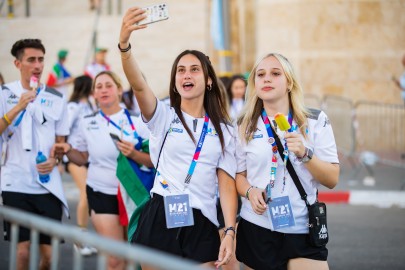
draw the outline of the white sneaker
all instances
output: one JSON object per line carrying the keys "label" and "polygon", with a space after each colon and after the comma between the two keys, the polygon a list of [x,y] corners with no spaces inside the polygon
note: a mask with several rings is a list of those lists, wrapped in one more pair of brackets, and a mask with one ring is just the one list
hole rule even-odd
{"label": "white sneaker", "polygon": [[93,253],[90,247],[86,246],[79,246],[75,244],[74,247],[75,251],[79,253],[83,256],[89,256],[93,254]]}

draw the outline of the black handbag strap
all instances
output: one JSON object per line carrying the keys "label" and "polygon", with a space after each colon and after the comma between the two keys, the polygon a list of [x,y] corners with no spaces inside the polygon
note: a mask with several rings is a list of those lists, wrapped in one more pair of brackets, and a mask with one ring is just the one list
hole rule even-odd
{"label": "black handbag strap", "polygon": [[[297,188],[300,194],[302,201],[303,199],[306,204],[308,208],[309,207],[309,203],[307,199],[307,195],[298,177],[292,164],[288,158],[287,160],[287,168],[293,180],[293,181]],[[278,150],[283,161],[284,161],[284,155],[280,154],[284,152],[284,148],[277,134],[274,130],[271,124],[270,126],[274,135]]]}

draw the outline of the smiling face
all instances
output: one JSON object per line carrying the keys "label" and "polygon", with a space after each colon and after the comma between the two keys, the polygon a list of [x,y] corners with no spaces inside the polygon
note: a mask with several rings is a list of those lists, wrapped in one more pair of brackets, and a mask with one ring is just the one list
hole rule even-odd
{"label": "smiling face", "polygon": [[21,81],[25,89],[29,89],[30,80],[31,76],[34,76],[40,81],[44,66],[44,54],[42,50],[34,48],[25,48],[23,54],[19,58],[15,60],[15,65],[20,71],[21,77]]}
{"label": "smiling face", "polygon": [[114,80],[109,74],[104,73],[96,77],[94,85],[94,97],[97,101],[101,109],[106,108],[110,108],[114,106],[119,106],[120,98],[121,93],[122,95],[122,89]]}
{"label": "smiling face", "polygon": [[257,96],[265,102],[273,102],[284,101],[288,102],[287,78],[286,77],[283,68],[278,59],[273,56],[269,56],[261,61],[258,65],[255,73],[254,82]]}
{"label": "smiling face", "polygon": [[[197,57],[191,54],[187,54],[181,57],[177,65],[176,70],[175,81],[176,89],[183,99],[204,98],[204,94],[206,89],[206,85],[205,80],[203,69],[200,61]],[[213,82],[208,78],[208,86]]]}

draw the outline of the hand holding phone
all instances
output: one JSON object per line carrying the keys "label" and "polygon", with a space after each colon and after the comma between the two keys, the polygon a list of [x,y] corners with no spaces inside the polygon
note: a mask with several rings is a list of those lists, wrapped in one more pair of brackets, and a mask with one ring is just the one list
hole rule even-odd
{"label": "hand holding phone", "polygon": [[111,133],[109,133],[110,136],[118,150],[118,147],[117,142],[121,142],[121,140],[118,135]]}
{"label": "hand holding phone", "polygon": [[169,17],[168,5],[166,4],[159,4],[151,6],[141,8],[147,12],[143,14],[147,16],[146,18],[138,22],[137,25],[144,25],[164,20],[167,20]]}

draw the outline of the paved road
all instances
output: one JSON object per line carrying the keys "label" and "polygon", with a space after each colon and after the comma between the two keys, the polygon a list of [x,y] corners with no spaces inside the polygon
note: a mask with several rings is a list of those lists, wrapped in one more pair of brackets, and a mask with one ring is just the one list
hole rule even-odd
{"label": "paved road", "polygon": [[[349,269],[362,270],[385,269],[395,270],[405,269],[405,209],[394,206],[388,208],[380,207],[343,204],[328,204],[328,221],[331,240],[328,245],[329,251],[329,263],[332,270]],[[364,177],[368,176],[367,171],[363,168],[356,174],[356,170],[345,166],[342,171],[342,177],[336,190],[391,190],[399,190],[405,179],[405,170],[392,168],[377,165],[375,173],[375,185],[363,185]],[[71,210],[72,220],[64,220],[65,224],[75,224],[75,209],[79,193],[71,180],[65,174],[64,181]],[[61,269],[65,270],[72,269],[72,243],[68,242],[62,245],[61,258]],[[0,270],[7,269],[8,264],[9,244],[0,239]],[[96,269],[96,256],[84,259],[84,269]],[[379,200],[378,196],[372,199]],[[1,220],[0,230],[2,230],[2,224]]]}

